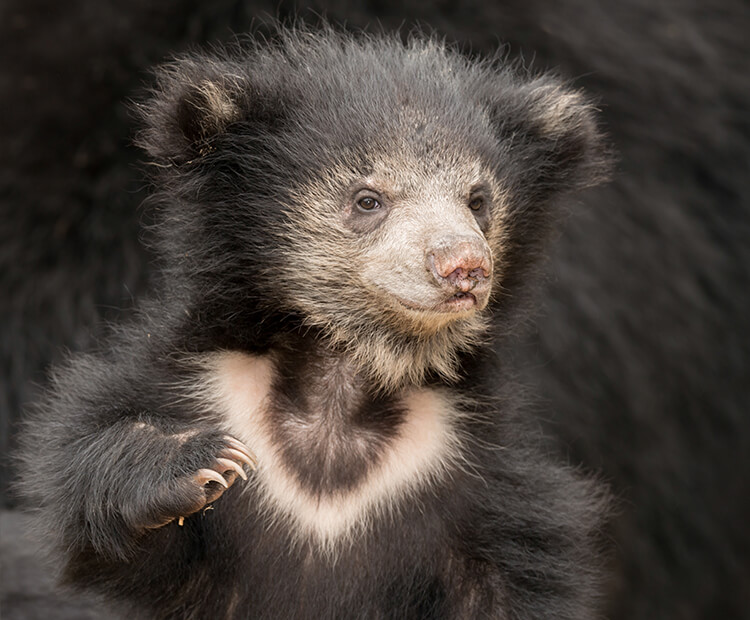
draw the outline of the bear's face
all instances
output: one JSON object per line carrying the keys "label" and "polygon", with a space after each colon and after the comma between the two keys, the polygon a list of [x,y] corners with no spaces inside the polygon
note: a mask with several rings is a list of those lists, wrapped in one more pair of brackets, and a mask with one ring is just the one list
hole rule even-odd
{"label": "bear's face", "polygon": [[361,240],[357,269],[364,286],[395,312],[403,312],[415,323],[423,321],[426,327],[437,326],[487,307],[492,283],[494,256],[502,254],[499,243],[501,199],[492,176],[478,161],[455,164],[441,175],[439,162],[413,159],[401,153],[399,167],[389,166],[387,161],[380,161],[371,175],[354,185],[344,212],[345,226],[358,234]]}
{"label": "bear's face", "polygon": [[492,290],[493,276],[502,255],[503,193],[489,167],[471,153],[446,153],[443,149],[431,156],[416,157],[402,140],[398,151],[371,154],[366,171],[358,172],[341,167],[332,169],[293,192],[293,203],[286,208],[287,220],[281,232],[288,245],[282,265],[297,307],[308,317],[319,317],[318,322],[353,309],[350,296],[359,300],[359,314],[378,324],[390,321],[392,329],[432,335],[451,322],[466,320],[487,307]]}
{"label": "bear's face", "polygon": [[[359,86],[356,96],[348,92],[309,104],[288,113],[296,118],[293,127],[303,127],[318,139],[306,148],[316,152],[308,161],[296,161],[289,168],[304,172],[291,182],[281,209],[284,216],[273,245],[281,250],[277,274],[289,304],[311,325],[323,329],[334,342],[353,353],[363,367],[375,374],[378,384],[395,387],[412,374],[415,380],[429,368],[452,377],[457,351],[472,346],[487,328],[487,309],[502,267],[505,199],[502,179],[493,165],[498,146],[489,118],[476,100],[424,93],[418,96],[404,86],[385,94],[381,85],[369,99]],[[306,138],[292,133],[284,138],[289,150]],[[403,90],[412,94],[410,103],[398,102]]]}
{"label": "bear's face", "polygon": [[365,39],[287,32],[275,46],[256,49],[241,58],[187,58],[166,68],[161,75],[161,89],[143,110],[148,124],[141,141],[163,169],[161,198],[166,205],[165,248],[205,298],[230,307],[253,303],[269,314],[293,315],[325,336],[331,345],[347,351],[381,388],[393,389],[430,371],[454,378],[458,352],[470,348],[483,336],[494,301],[515,292],[553,220],[550,207],[554,195],[591,182],[602,151],[589,108],[579,95],[544,77],[526,81],[494,63],[473,63],[432,41],[416,40],[406,46],[393,39]]}

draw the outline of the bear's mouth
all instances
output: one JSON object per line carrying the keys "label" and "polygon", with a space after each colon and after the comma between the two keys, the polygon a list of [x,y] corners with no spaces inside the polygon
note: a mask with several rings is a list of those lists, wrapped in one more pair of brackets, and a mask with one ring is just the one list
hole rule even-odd
{"label": "bear's mouth", "polygon": [[478,303],[474,293],[463,292],[459,292],[427,309],[433,312],[469,312],[477,307]]}
{"label": "bear's mouth", "polygon": [[477,299],[473,293],[469,292],[457,292],[442,303],[438,305],[436,309],[440,309],[449,312],[457,312],[470,311],[477,307],[478,303]]}

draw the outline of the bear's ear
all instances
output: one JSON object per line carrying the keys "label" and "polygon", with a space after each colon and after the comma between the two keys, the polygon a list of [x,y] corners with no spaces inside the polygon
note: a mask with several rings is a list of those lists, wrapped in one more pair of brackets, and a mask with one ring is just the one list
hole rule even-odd
{"label": "bear's ear", "polygon": [[491,109],[491,117],[501,143],[510,149],[514,160],[522,163],[518,171],[520,182],[527,187],[533,187],[540,191],[568,191],[598,184],[608,177],[611,160],[604,138],[597,124],[595,108],[582,93],[569,87],[552,77],[544,76],[514,87],[510,96],[495,97]]}
{"label": "bear's ear", "polygon": [[178,164],[193,160],[210,152],[215,148],[216,138],[225,132],[230,125],[245,118],[248,113],[249,79],[240,69],[228,62],[207,59],[186,58],[165,66],[157,71],[157,84],[152,93],[151,99],[136,107],[145,125],[138,137],[138,144],[147,151],[153,160]]}

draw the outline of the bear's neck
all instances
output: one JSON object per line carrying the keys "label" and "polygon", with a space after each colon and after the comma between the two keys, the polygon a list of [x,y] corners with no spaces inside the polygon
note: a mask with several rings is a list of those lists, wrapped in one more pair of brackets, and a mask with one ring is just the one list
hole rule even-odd
{"label": "bear's neck", "polygon": [[339,491],[356,487],[366,475],[371,465],[379,460],[381,453],[398,432],[405,418],[402,394],[381,396],[372,390],[368,381],[345,353],[337,352],[309,342],[297,342],[298,347],[285,346],[271,352],[275,374],[265,412],[268,429],[289,470],[297,473],[302,484],[317,492]]}

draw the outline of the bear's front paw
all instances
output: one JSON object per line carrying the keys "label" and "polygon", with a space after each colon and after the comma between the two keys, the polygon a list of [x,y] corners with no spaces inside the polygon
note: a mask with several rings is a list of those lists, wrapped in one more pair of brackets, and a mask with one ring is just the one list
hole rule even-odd
{"label": "bear's front paw", "polygon": [[173,480],[163,484],[155,508],[142,525],[147,529],[160,528],[176,520],[180,526],[186,517],[204,508],[219,498],[235,481],[239,477],[246,481],[248,478],[242,466],[246,465],[255,471],[257,463],[256,458],[246,446],[238,440],[225,434],[219,439],[217,447],[209,452],[210,456],[202,458],[203,462],[193,473],[178,476]]}

